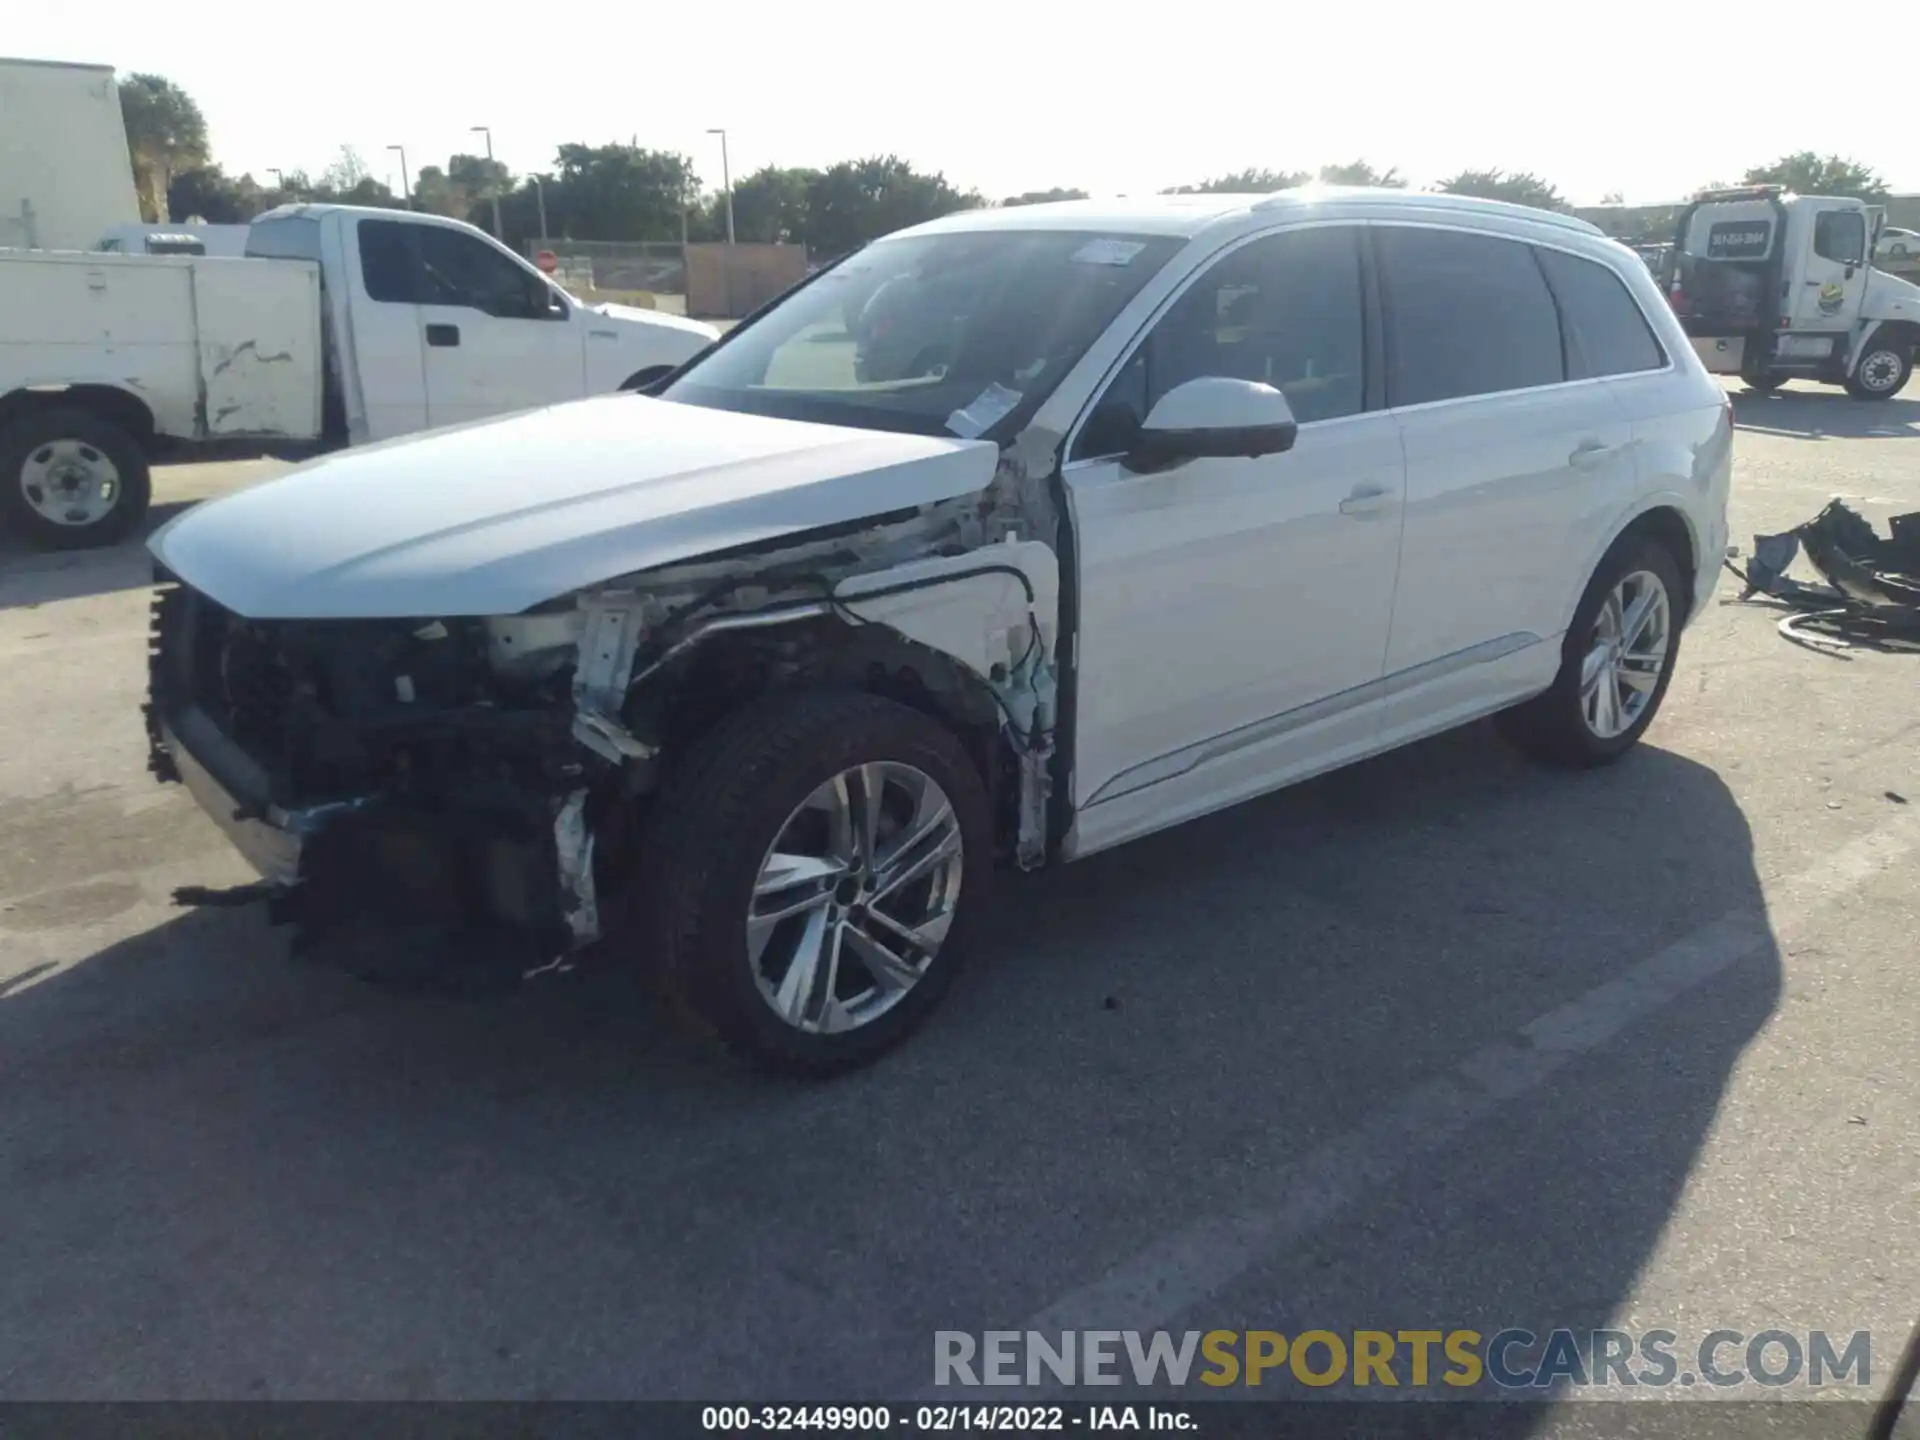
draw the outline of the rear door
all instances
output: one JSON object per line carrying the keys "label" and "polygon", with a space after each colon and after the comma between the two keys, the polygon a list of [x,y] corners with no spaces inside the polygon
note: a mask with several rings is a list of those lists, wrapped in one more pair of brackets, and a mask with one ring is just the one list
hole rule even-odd
{"label": "rear door", "polygon": [[586,393],[584,347],[567,305],[540,276],[477,235],[446,226],[421,224],[413,226],[419,259],[419,318],[423,340],[429,423],[436,427],[580,397]]}
{"label": "rear door", "polygon": [[1798,203],[1814,206],[1810,224],[1796,228],[1796,245],[1803,247],[1798,266],[1788,267],[1794,330],[1838,331],[1849,329],[1858,317],[1867,281],[1868,224],[1864,210],[1852,205],[1823,206],[1810,200]]}
{"label": "rear door", "polygon": [[1607,384],[1570,366],[1556,304],[1532,245],[1513,238],[1428,226],[1377,224],[1373,231],[1386,319],[1388,398],[1405,440],[1407,499],[1399,581],[1384,670],[1390,695],[1386,735],[1429,729],[1451,717],[1466,718],[1547,682],[1558,666],[1561,598],[1588,560],[1591,535],[1610,522],[1636,483],[1630,424]]}

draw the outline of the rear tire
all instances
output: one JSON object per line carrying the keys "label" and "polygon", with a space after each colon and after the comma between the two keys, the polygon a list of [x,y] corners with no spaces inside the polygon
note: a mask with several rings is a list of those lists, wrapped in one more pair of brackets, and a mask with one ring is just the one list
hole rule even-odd
{"label": "rear tire", "polygon": [[76,549],[114,544],[137,528],[150,506],[151,484],[148,460],[140,444],[124,428],[102,415],[76,406],[27,411],[0,431],[0,512],[8,523],[39,546],[52,549]]}
{"label": "rear tire", "polygon": [[1743,374],[1741,378],[1748,389],[1763,394],[1776,392],[1786,381],[1787,377],[1779,372],[1764,372],[1756,374]]}
{"label": "rear tire", "polygon": [[[1564,639],[1561,667],[1552,686],[1541,695],[1498,716],[1499,727],[1514,744],[1539,760],[1569,768],[1592,768],[1614,762],[1639,740],[1660,708],[1678,658],[1681,625],[1693,600],[1685,594],[1679,565],[1667,547],[1647,536],[1630,536],[1617,543],[1595,571]],[[1635,616],[1635,605],[1658,590],[1645,615]]]}
{"label": "rear tire", "polygon": [[1892,342],[1875,339],[1866,349],[1845,382],[1845,387],[1854,398],[1865,400],[1887,400],[1899,393],[1911,378],[1913,359],[1911,347]]}
{"label": "rear tire", "polygon": [[[791,1074],[825,1076],[865,1065],[905,1038],[942,999],[958,968],[971,919],[983,907],[991,874],[992,824],[987,788],[956,735],[917,711],[865,693],[811,692],[763,700],[720,726],[688,758],[654,806],[641,840],[637,938],[674,1008],[751,1064]],[[895,968],[871,950],[873,934],[902,949],[912,963]],[[918,948],[901,939],[909,929],[926,937]],[[925,845],[905,843],[925,831]]]}

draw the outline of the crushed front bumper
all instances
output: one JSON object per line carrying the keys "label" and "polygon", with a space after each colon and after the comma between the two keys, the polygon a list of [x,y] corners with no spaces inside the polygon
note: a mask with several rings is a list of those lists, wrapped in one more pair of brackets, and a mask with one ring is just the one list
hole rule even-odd
{"label": "crushed front bumper", "polygon": [[293,812],[269,802],[265,775],[247,755],[223,735],[203,711],[193,707],[172,716],[158,717],[158,743],[181,782],[248,863],[266,880],[290,889],[300,880],[302,855],[310,837],[322,826],[365,805],[365,801],[340,802]]}

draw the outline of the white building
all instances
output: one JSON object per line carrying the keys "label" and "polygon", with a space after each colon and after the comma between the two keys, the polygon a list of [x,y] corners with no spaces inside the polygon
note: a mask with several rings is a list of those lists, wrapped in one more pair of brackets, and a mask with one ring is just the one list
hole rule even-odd
{"label": "white building", "polygon": [[0,247],[89,250],[109,226],[140,221],[126,133],[112,66],[0,58]]}

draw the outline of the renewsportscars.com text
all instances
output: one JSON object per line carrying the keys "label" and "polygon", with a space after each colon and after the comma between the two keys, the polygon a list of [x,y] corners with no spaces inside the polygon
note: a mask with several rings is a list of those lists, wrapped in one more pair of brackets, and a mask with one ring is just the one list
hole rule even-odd
{"label": "renewsportscars.com text", "polygon": [[1440,1386],[1461,1390],[1490,1385],[1506,1389],[1623,1387],[1866,1386],[1871,1382],[1871,1336],[1866,1330],[1849,1333],[1715,1330],[1691,1341],[1670,1330],[1556,1329],[1543,1333],[1514,1327],[1489,1334],[1467,1329],[1232,1331],[935,1332],[936,1386],[1141,1386],[1418,1388]]}

